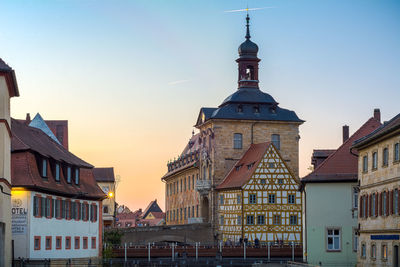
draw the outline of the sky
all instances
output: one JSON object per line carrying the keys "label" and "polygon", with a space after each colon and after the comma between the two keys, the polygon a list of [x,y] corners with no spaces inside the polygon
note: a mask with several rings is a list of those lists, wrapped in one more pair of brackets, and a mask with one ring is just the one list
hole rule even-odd
{"label": "sky", "polygon": [[150,201],[157,199],[164,210],[164,185],[160,178],[165,174],[167,161],[177,156],[189,141],[200,107],[216,107],[237,89],[237,50],[245,35],[245,12],[224,12],[245,8],[270,7],[250,12],[252,41],[259,45],[260,71],[260,89],[272,95],[281,107],[295,111],[300,118],[306,121],[300,128],[300,176],[306,175],[310,165],[312,150],[316,148],[336,148],[342,143],[342,125],[350,125],[350,135],[372,116],[374,108],[381,108],[382,120],[388,120],[399,113],[400,83],[400,1],[379,0],[222,0],[218,1],[148,0],[137,1],[51,0],[0,0],[1,27],[0,32],[0,57],[15,70],[21,97],[11,99],[11,115],[22,120],[29,112],[32,118],[38,111],[47,120],[69,120],[69,143],[71,152],[97,167],[113,167],[120,180],[116,193],[117,203],[126,205],[131,209],[145,208]]}

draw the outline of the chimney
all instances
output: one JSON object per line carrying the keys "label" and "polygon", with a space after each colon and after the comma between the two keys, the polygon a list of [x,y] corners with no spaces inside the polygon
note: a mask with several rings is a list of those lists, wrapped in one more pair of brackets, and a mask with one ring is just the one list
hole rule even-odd
{"label": "chimney", "polygon": [[343,131],[343,144],[349,137],[349,126],[345,125],[343,127],[342,133]]}
{"label": "chimney", "polygon": [[25,122],[27,125],[31,122],[30,113],[27,113],[26,116],[26,121]]}
{"label": "chimney", "polygon": [[380,122],[381,122],[381,118],[380,109],[379,108],[375,108],[374,111],[374,118]]}

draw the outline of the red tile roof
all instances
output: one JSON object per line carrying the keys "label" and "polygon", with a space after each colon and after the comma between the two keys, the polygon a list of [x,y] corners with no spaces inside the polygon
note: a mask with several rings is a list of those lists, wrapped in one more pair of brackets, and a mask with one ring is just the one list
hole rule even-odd
{"label": "red tile roof", "polygon": [[[374,118],[371,118],[365,123],[349,138],[333,153],[317,167],[314,171],[303,178],[301,182],[335,181],[353,180],[357,180],[358,170],[358,157],[350,152],[350,148],[354,141],[370,133],[379,127],[380,127],[381,123]],[[356,153],[356,150],[351,152]]]}
{"label": "red tile roof", "polygon": [[[263,157],[271,143],[267,141],[266,143],[252,144],[237,163],[233,167],[226,177],[216,189],[218,190],[220,189],[239,188],[245,184],[249,180],[256,169],[259,163]],[[252,167],[249,170],[248,165],[252,163]]]}
{"label": "red tile roof", "polygon": [[107,167],[97,168],[97,167],[93,169],[94,176],[97,182],[115,182],[114,171],[113,167]]}
{"label": "red tile roof", "polygon": [[[41,130],[31,127],[12,119],[11,128],[13,136],[11,142],[12,153],[11,158],[11,179],[13,187],[22,187],[33,190],[70,197],[75,197],[83,199],[102,199],[106,196],[97,185],[93,175],[92,166],[77,157],[58,144],[43,132]],[[69,184],[64,177],[63,171],[60,171],[60,181],[56,183],[51,165],[55,161],[59,162],[62,168],[66,166],[79,167],[80,176],[79,185],[75,185],[73,182]],[[47,177],[43,179],[40,174],[36,158],[38,154],[50,160],[47,170]]]}

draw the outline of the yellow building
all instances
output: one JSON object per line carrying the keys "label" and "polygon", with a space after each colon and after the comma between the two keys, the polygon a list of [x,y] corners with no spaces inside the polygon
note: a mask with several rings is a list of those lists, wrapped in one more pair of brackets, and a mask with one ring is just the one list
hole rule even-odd
{"label": "yellow building", "polygon": [[106,228],[115,227],[116,207],[116,185],[114,173],[114,167],[109,167],[101,168],[95,167],[93,171],[94,176],[98,185],[108,197],[103,200],[102,205],[103,209],[102,213],[103,225]]}
{"label": "yellow building", "polygon": [[358,150],[359,154],[358,161],[358,176],[360,188],[359,223],[359,235],[358,266],[387,266],[400,267],[400,197],[399,198],[400,189],[400,113],[398,115],[367,136],[356,141],[353,148]]}
{"label": "yellow building", "polygon": [[0,60],[0,266],[11,266],[11,260],[12,256],[11,247],[11,213],[12,215],[11,206],[11,146],[10,97],[19,96],[19,93],[14,70],[9,67],[1,58]]}
{"label": "yellow building", "polygon": [[252,144],[237,163],[233,166],[231,170],[222,182],[217,188],[219,205],[218,212],[219,217],[218,228],[221,240],[235,242],[246,238],[250,241],[257,239],[262,242],[274,242],[279,241],[288,242],[302,242],[302,236],[302,201],[300,192],[298,191],[299,181],[290,170],[278,151],[270,142],[257,144]]}

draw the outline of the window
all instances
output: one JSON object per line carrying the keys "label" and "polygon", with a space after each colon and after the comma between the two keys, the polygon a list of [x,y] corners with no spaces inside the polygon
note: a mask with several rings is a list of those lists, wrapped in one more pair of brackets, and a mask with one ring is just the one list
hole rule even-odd
{"label": "window", "polygon": [[254,108],[254,113],[260,113],[260,107],[258,106],[254,106],[253,110]]}
{"label": "window", "polygon": [[59,219],[60,217],[61,219],[61,199],[56,199],[55,202],[55,217]]}
{"label": "window", "polygon": [[295,199],[296,199],[294,194],[289,194],[288,197],[288,203],[291,204],[295,204]]}
{"label": "window", "polygon": [[91,240],[91,247],[92,249],[96,249],[96,237],[92,237]]}
{"label": "window", "polygon": [[190,184],[191,180],[190,182],[190,177],[189,175],[187,179],[188,183],[188,190],[192,189],[191,188],[191,185],[190,187],[191,183]]}
{"label": "window", "polygon": [[67,176],[66,174],[67,178],[67,183],[71,183],[71,167],[68,166],[67,169]]}
{"label": "window", "polygon": [[258,215],[257,218],[257,224],[260,225],[264,225],[265,223],[265,216],[263,215]]}
{"label": "window", "polygon": [[359,191],[357,187],[353,187],[353,209],[358,209],[358,191]]}
{"label": "window", "polygon": [[75,171],[75,177],[74,175],[75,180],[75,184],[78,185],[79,185],[79,168],[76,168]]}
{"label": "window", "polygon": [[44,197],[42,197],[40,198],[41,202],[40,206],[41,210],[40,213],[40,217],[46,216],[46,198]]}
{"label": "window", "polygon": [[[372,201],[371,205],[372,204],[370,208],[371,210],[371,215],[373,216],[377,216],[376,208],[377,196],[374,192],[372,195],[372,199],[371,203]],[[367,205],[363,205],[365,206],[365,210]]]}
{"label": "window", "polygon": [[275,163],[268,163],[268,167],[271,168],[275,168]]}
{"label": "window", "polygon": [[108,206],[109,205],[104,205],[103,208],[103,212],[104,214],[108,214],[109,211]]}
{"label": "window", "polygon": [[33,201],[33,214],[35,217],[39,217],[41,216],[40,211],[41,197],[39,196],[34,196]]}
{"label": "window", "polygon": [[360,254],[361,258],[366,258],[366,244],[364,243],[361,244],[361,249]]}
{"label": "window", "polygon": [[242,149],[242,134],[240,133],[234,133],[234,149]]}
{"label": "window", "polygon": [[242,105],[238,105],[237,110],[238,113],[242,113],[243,111],[243,106]]}
{"label": "window", "polygon": [[41,248],[41,237],[39,236],[34,236],[34,250],[40,250]]}
{"label": "window", "polygon": [[237,217],[237,225],[241,225],[242,223],[242,218],[239,214]]}
{"label": "window", "polygon": [[245,72],[246,70],[245,76],[245,80],[252,80],[256,79],[254,77],[254,67],[250,65],[247,66]]}
{"label": "window", "polygon": [[387,194],[388,196],[387,192],[383,192],[382,195],[382,215],[385,216],[387,215],[387,208],[388,210],[387,203],[387,199],[388,197]]}
{"label": "window", "polygon": [[327,229],[327,251],[340,251],[341,249],[340,242],[341,244],[340,235],[340,229],[336,229],[332,228],[334,229]]}
{"label": "window", "polygon": [[184,191],[183,190],[183,181],[181,178],[180,183],[180,192]]}
{"label": "window", "polygon": [[266,179],[261,179],[260,182],[262,184],[266,184]]}
{"label": "window", "polygon": [[298,223],[297,215],[290,215],[290,225],[297,225]]}
{"label": "window", "polygon": [[399,193],[398,189],[395,189],[393,193],[393,212],[394,214],[398,214],[399,212]]}
{"label": "window", "polygon": [[83,237],[83,249],[88,249],[88,237]]}
{"label": "window", "polygon": [[55,180],[59,182],[60,180],[60,165],[61,164],[57,163],[55,165]]}
{"label": "window", "polygon": [[247,225],[254,225],[254,216],[252,215],[248,215],[247,218]]}
{"label": "window", "polygon": [[388,148],[384,148],[383,151],[383,166],[388,166]]}
{"label": "window", "polygon": [[382,256],[382,260],[387,260],[387,255],[388,251],[387,246],[386,244],[382,244],[382,250],[381,254]]}
{"label": "window", "polygon": [[80,237],[75,237],[74,240],[74,247],[75,249],[79,249],[80,247]]}
{"label": "window", "polygon": [[46,236],[45,243],[45,249],[47,250],[51,250],[52,241],[52,237],[50,236]]}
{"label": "window", "polygon": [[42,173],[41,171],[42,177],[47,177],[47,161],[46,159],[42,159]]}
{"label": "window", "polygon": [[367,155],[363,157],[363,172],[368,172],[368,157]]}
{"label": "window", "polygon": [[241,195],[237,194],[237,204],[241,204]]}
{"label": "window", "polygon": [[45,216],[46,218],[50,218],[51,216],[51,197],[46,197],[45,202]]}
{"label": "window", "polygon": [[65,249],[71,249],[71,237],[67,236],[66,238],[65,236]]}
{"label": "window", "polygon": [[281,216],[279,215],[273,215],[273,224],[276,225],[280,225],[281,223]]}
{"label": "window", "polygon": [[191,216],[190,209],[190,205],[188,208],[188,212],[187,215],[188,213],[187,217],[190,218]]}
{"label": "window", "polygon": [[356,252],[358,251],[358,237],[357,230],[355,227],[353,230],[353,251]]}
{"label": "window", "polygon": [[182,220],[183,216],[182,218],[183,213],[182,212],[182,208],[180,208],[180,220]]}
{"label": "window", "polygon": [[283,184],[284,182],[284,180],[282,179],[278,179],[278,184]]}
{"label": "window", "polygon": [[224,225],[224,217],[222,214],[220,217],[220,225]]}
{"label": "window", "polygon": [[196,188],[195,187],[194,179],[194,175],[192,175],[192,189]]}
{"label": "window", "polygon": [[192,217],[195,217],[195,213],[194,206],[192,206]]}
{"label": "window", "polygon": [[377,169],[378,162],[376,161],[378,161],[378,157],[377,152],[374,152],[372,155],[372,168],[373,170]]}
{"label": "window", "polygon": [[275,194],[269,194],[268,197],[268,203],[270,204],[274,204],[275,202]]}
{"label": "window", "polygon": [[257,200],[256,199],[256,194],[249,194],[249,204],[256,204]]}
{"label": "window", "polygon": [[93,222],[97,221],[97,205],[93,204],[91,206],[90,217],[90,221]]}
{"label": "window", "polygon": [[56,249],[58,250],[62,249],[62,238],[61,236],[57,236],[56,239]]}
{"label": "window", "polygon": [[399,143],[396,143],[394,146],[394,157],[393,157],[395,162],[398,162],[400,159],[400,152]]}
{"label": "window", "polygon": [[187,215],[187,209],[185,206],[184,211],[184,218],[186,221]]}
{"label": "window", "polygon": [[184,191],[188,190],[187,189],[187,181],[185,176],[184,181]]}
{"label": "window", "polygon": [[272,134],[271,139],[271,140],[273,144],[277,150],[280,150],[280,135],[278,134]]}
{"label": "window", "polygon": [[223,205],[224,203],[224,197],[221,193],[220,198],[220,205]]}
{"label": "window", "polygon": [[376,246],[377,245],[373,244],[371,246],[371,258],[376,259]]}
{"label": "window", "polygon": [[200,216],[199,215],[199,207],[200,206],[196,205],[196,217]]}

